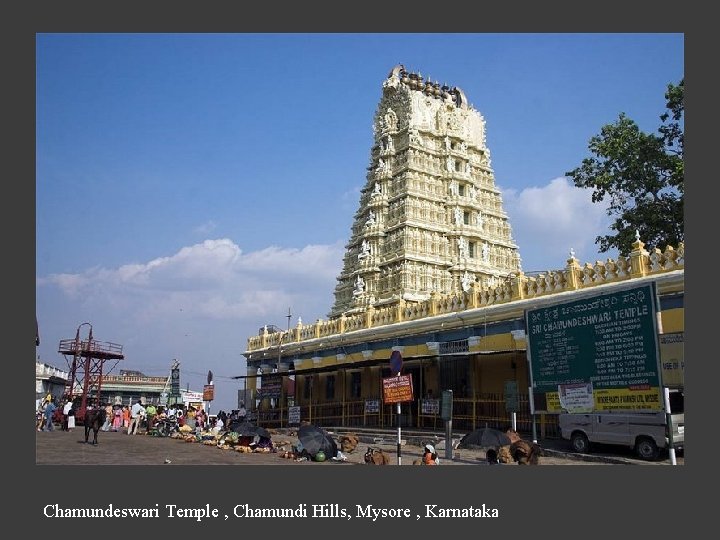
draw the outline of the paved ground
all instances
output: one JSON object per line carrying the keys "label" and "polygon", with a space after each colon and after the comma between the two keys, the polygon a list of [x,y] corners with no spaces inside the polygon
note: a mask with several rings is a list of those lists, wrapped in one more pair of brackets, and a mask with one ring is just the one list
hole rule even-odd
{"label": "paved ground", "polygon": [[[391,439],[363,438],[356,451],[348,454],[345,462],[298,462],[280,457],[280,453],[242,453],[232,450],[223,450],[215,446],[207,446],[196,442],[190,443],[174,439],[140,435],[130,436],[117,432],[99,432],[97,446],[85,443],[82,427],[71,431],[36,432],[36,465],[159,465],[163,466],[186,465],[272,465],[299,466],[344,466],[364,464],[363,455],[368,446],[379,447],[390,454],[390,464],[397,465],[397,443]],[[540,459],[540,465],[603,465],[614,464],[671,465],[670,461],[666,459],[655,462],[646,462],[621,455],[610,455],[602,452],[594,455],[578,455],[567,452],[563,447],[564,441],[540,441],[545,453]],[[443,465],[487,465],[483,450],[455,449],[451,461],[444,459],[445,453],[443,442],[436,446]],[[422,446],[408,443],[401,448],[401,465],[411,465],[422,453]],[[273,442],[289,449],[298,439],[290,432],[281,432],[273,435]],[[677,464],[684,464],[684,458],[680,457]]]}

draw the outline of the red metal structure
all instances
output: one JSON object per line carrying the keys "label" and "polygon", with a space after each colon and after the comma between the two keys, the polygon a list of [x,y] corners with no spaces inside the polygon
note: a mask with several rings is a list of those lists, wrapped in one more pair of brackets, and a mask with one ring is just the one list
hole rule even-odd
{"label": "red metal structure", "polygon": [[[65,394],[81,401],[80,406],[75,409],[76,422],[82,423],[88,405],[92,404],[96,406],[100,405],[100,393],[102,381],[104,361],[111,360],[119,361],[124,358],[121,345],[113,343],[95,341],[92,332],[92,324],[85,322],[79,325],[74,339],[61,340],[59,346],[59,353],[65,355],[66,361],[71,354],[73,363],[68,360],[70,371],[70,377],[66,389]],[[89,328],[87,339],[82,340],[80,336],[80,329],[87,324]],[[81,394],[76,391],[78,386],[82,388]]]}

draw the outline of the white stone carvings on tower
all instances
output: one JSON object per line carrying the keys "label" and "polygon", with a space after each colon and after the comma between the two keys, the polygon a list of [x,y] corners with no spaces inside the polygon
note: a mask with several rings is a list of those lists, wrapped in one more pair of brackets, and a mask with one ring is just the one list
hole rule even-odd
{"label": "white stone carvings on tower", "polygon": [[458,248],[459,254],[461,258],[467,258],[469,253],[468,243],[466,239],[462,236],[458,238]]}
{"label": "white stone carvings on tower", "polygon": [[358,255],[358,259],[363,259],[369,256],[370,254],[370,246],[369,242],[365,239],[363,239],[360,252]]}
{"label": "white stone carvings on tower", "polygon": [[475,276],[470,274],[466,271],[465,271],[461,279],[461,283],[462,289],[466,293],[470,291],[470,284],[474,281],[475,277]]}
{"label": "white stone carvings on tower", "polygon": [[[335,301],[329,316],[361,312],[371,306],[390,306],[399,299],[411,302],[429,299],[431,292],[450,294],[460,287],[466,292],[473,282],[485,283],[491,275],[506,275],[520,270],[520,259],[490,166],[490,153],[485,141],[485,121],[459,88],[433,82],[398,65],[393,68],[382,86],[382,92],[373,120],[373,142],[370,149],[371,167],[367,173],[367,184],[352,226],[349,246],[335,290]],[[460,225],[463,236],[457,236]]]}
{"label": "white stone carvings on tower", "polygon": [[354,289],[353,294],[356,296],[363,294],[365,287],[365,283],[364,279],[360,276],[358,275],[356,280]]}

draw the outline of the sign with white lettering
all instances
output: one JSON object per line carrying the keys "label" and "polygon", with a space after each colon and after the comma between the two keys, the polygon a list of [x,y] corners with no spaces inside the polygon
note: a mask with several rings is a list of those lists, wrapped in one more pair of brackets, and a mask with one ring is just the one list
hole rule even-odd
{"label": "sign with white lettering", "polygon": [[383,399],[384,403],[395,403],[411,401],[413,400],[413,392],[412,377],[409,375],[399,375],[401,376],[390,377],[382,379],[383,387]]}
{"label": "sign with white lettering", "polygon": [[282,393],[282,377],[278,375],[271,375],[263,377],[261,388],[257,391],[260,398],[280,398]]}
{"label": "sign with white lettering", "polygon": [[[563,412],[562,399],[576,407],[595,410],[663,410],[657,328],[657,304],[655,283],[622,290],[544,308],[525,311],[528,339],[528,357],[531,369],[532,398],[536,412]],[[592,390],[592,405],[581,405],[574,399],[580,395],[575,390],[590,383]],[[569,398],[568,391],[575,394],[573,399]]]}
{"label": "sign with white lettering", "polygon": [[440,399],[421,399],[421,410],[422,414],[431,415],[437,415],[440,410]]}
{"label": "sign with white lettering", "polygon": [[173,368],[171,371],[171,395],[176,396],[180,396],[180,372],[179,368]]}
{"label": "sign with white lettering", "polygon": [[374,413],[378,413],[380,409],[380,404],[379,406],[380,401],[376,399],[370,400],[365,400],[364,413],[367,414]]}

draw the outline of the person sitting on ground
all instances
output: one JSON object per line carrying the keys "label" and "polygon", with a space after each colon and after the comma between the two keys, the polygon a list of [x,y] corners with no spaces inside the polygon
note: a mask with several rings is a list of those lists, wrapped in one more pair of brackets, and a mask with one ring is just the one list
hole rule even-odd
{"label": "person sitting on ground", "polygon": [[434,446],[430,444],[426,444],[424,447],[422,459],[423,461],[423,465],[439,465],[439,459],[435,450]]}

